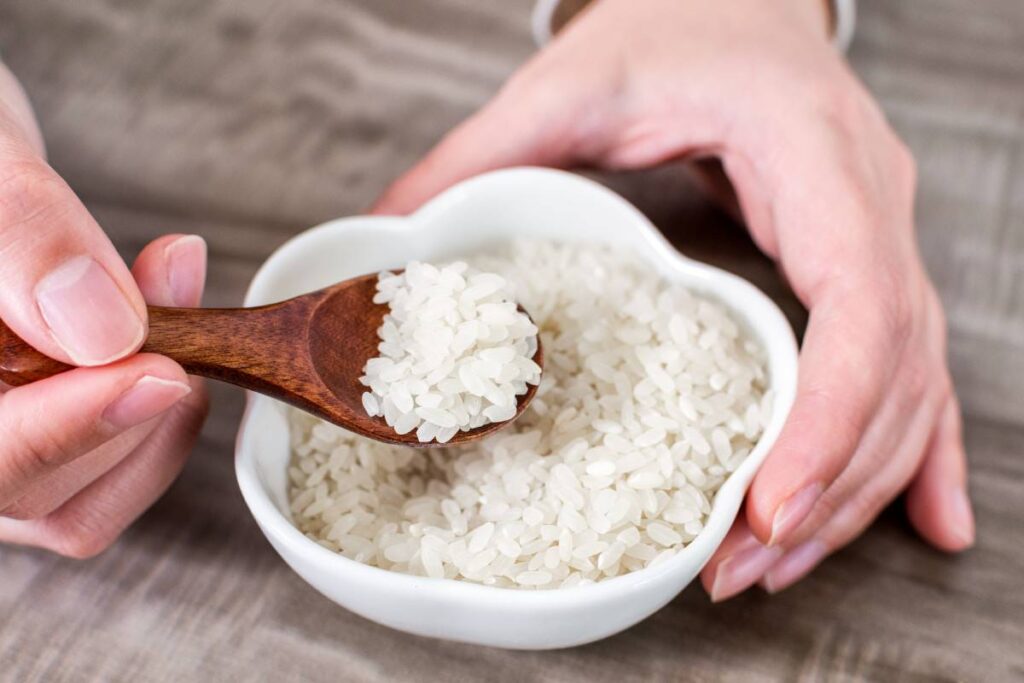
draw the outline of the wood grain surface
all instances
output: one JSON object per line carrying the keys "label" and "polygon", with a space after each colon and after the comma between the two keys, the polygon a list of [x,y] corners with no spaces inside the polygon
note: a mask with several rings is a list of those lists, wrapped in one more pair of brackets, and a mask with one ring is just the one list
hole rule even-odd
{"label": "wood grain surface", "polygon": [[[242,404],[240,392],[219,386],[198,449],[178,483],[112,550],[91,561],[75,562],[32,550],[0,547],[0,681],[315,681],[950,680],[983,681],[1024,680],[1024,391],[1024,66],[1024,2],[1012,0],[863,0],[851,58],[917,156],[921,170],[918,215],[921,248],[949,312],[952,367],[967,417],[966,436],[978,522],[978,546],[954,559],[929,549],[911,533],[900,506],[892,507],[864,536],[797,586],[773,598],[756,591],[714,607],[696,585],[652,618],[621,635],[591,646],[549,653],[516,653],[410,637],[367,622],[324,600],[288,569],[265,542],[242,503],[232,472],[233,439]],[[211,243],[207,305],[236,306],[258,264],[291,235],[325,219],[359,212],[401,171],[490,95],[531,52],[528,0],[74,0],[5,0],[0,5],[0,52],[24,83],[38,110],[53,162],[130,259],[153,237],[171,231],[200,233]],[[686,252],[744,274],[776,298],[799,327],[804,314],[742,231],[700,199],[675,168],[603,179],[632,199]]]}

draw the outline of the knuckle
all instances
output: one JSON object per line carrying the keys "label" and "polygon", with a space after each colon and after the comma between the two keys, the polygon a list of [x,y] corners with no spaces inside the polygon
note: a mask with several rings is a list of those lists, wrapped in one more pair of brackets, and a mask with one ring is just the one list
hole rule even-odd
{"label": "knuckle", "polygon": [[28,508],[19,500],[11,503],[2,509],[0,509],[0,517],[20,521],[28,521],[36,518],[37,516],[33,511]]}
{"label": "knuckle", "polygon": [[828,120],[834,122],[849,122],[853,117],[855,111],[854,100],[850,89],[834,81],[819,81],[812,82],[809,94],[811,104],[817,112]]}
{"label": "knuckle", "polygon": [[[858,414],[857,410],[845,410],[837,412],[832,415],[831,427],[834,437],[831,450],[835,455],[835,459],[840,460],[845,464],[854,453],[862,437],[863,424],[867,416]],[[820,405],[820,409],[814,409],[815,415],[826,414],[827,406],[833,406],[840,402],[841,398],[836,396],[834,392],[823,389],[813,389],[808,392],[808,403]]]}
{"label": "knuckle", "polygon": [[181,402],[181,409],[185,414],[187,421],[197,425],[197,428],[202,425],[209,413],[210,407],[210,400],[209,393],[204,384],[194,385],[192,393]]}
{"label": "knuckle", "polygon": [[56,552],[61,555],[71,559],[86,560],[97,556],[110,547],[110,542],[89,537],[72,538],[68,537],[62,539]]}
{"label": "knuckle", "polygon": [[865,425],[873,409],[870,403],[854,401],[834,388],[826,385],[808,387],[802,390],[787,421],[787,428],[780,437],[769,463],[788,473],[798,468],[817,468],[828,479],[839,475],[846,467],[856,450],[862,438]]}
{"label": "knuckle", "polygon": [[925,385],[921,390],[920,402],[926,402],[937,419],[941,419],[943,415],[950,405],[957,406],[956,389],[949,371],[945,366],[934,366],[927,374],[927,379]]}
{"label": "knuckle", "polygon": [[198,435],[209,413],[210,403],[209,394],[204,383],[193,383],[193,391],[173,407],[168,416],[176,428],[192,436]]}
{"label": "knuckle", "polygon": [[0,455],[18,475],[30,478],[67,463],[78,456],[74,446],[58,436],[58,432],[48,429],[40,429],[36,426],[25,422],[38,419],[38,413],[21,411],[8,410],[6,405],[10,398],[10,394],[0,394],[0,431],[8,437],[6,448],[0,449]]}
{"label": "knuckle", "polygon": [[919,360],[914,360],[904,365],[902,383],[904,391],[911,401],[916,403],[925,397],[932,382],[932,374],[931,369],[927,363]]}
{"label": "knuckle", "polygon": [[45,481],[32,486],[22,495],[10,503],[0,512],[0,516],[20,521],[40,520],[45,518],[64,501],[58,492],[55,496],[53,487]]}
{"label": "knuckle", "polygon": [[832,129],[848,136],[856,135],[856,129],[860,126],[863,113],[863,96],[859,88],[850,82],[850,78],[844,75],[840,77],[809,77],[797,81],[800,91],[799,96],[814,117],[822,121]]}
{"label": "knuckle", "polygon": [[943,372],[936,382],[936,390],[937,404],[940,410],[952,401],[955,401],[955,388],[948,372]]}
{"label": "knuckle", "polygon": [[872,298],[877,301],[877,319],[881,333],[890,345],[902,349],[910,339],[914,331],[916,318],[913,294],[904,272],[894,266],[883,266],[875,269],[871,276],[871,287],[875,294]]}
{"label": "knuckle", "polygon": [[918,171],[917,164],[912,152],[908,146],[899,138],[894,135],[893,138],[894,142],[893,149],[894,158],[893,163],[897,173],[897,177],[901,180],[903,184],[912,194],[917,185]]}
{"label": "knuckle", "polygon": [[823,491],[821,497],[815,502],[811,513],[798,530],[805,537],[819,530],[838,510],[842,502],[842,498],[838,493],[836,488],[832,486]]}
{"label": "knuckle", "polygon": [[47,221],[67,211],[70,205],[71,197],[57,176],[36,158],[8,164],[0,181],[0,234],[7,233],[17,228],[23,228],[28,225]]}
{"label": "knuckle", "polygon": [[898,348],[903,348],[909,341],[914,331],[914,318],[913,309],[909,299],[903,291],[896,289],[888,299],[887,304],[883,309],[885,325],[890,338],[894,340]]}
{"label": "knuckle", "polygon": [[[53,469],[69,462],[75,458],[76,454],[68,445],[48,431],[36,432],[30,437],[23,438],[13,445],[12,451],[9,456],[11,462],[23,473],[30,476]],[[13,434],[25,434],[30,433],[27,429],[16,426],[8,433]]]}
{"label": "knuckle", "polygon": [[932,286],[928,286],[926,296],[926,306],[933,319],[936,333],[943,342],[943,356],[945,353],[945,340],[948,333],[948,321],[944,306],[937,292]]}
{"label": "knuckle", "polygon": [[84,560],[93,558],[105,551],[113,544],[115,537],[101,529],[96,528],[81,518],[65,515],[47,519],[47,532],[49,539],[49,548],[53,551],[62,556],[74,559]]}
{"label": "knuckle", "polygon": [[836,510],[828,542],[834,546],[841,546],[846,544],[863,532],[875,519],[892,498],[880,487],[866,486],[857,491],[848,501]]}

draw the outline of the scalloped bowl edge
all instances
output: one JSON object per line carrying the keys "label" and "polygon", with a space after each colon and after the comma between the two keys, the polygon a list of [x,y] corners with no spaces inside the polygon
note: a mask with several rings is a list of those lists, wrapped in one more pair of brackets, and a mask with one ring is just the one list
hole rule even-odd
{"label": "scalloped bowl edge", "polygon": [[414,634],[509,648],[548,649],[588,643],[628,628],[668,603],[700,572],[733,523],[749,484],[779,434],[796,394],[797,348],[793,332],[777,305],[744,279],[680,255],[638,210],[609,189],[577,175],[547,169],[519,168],[487,173],[454,186],[408,217],[356,217],[333,220],[299,234],[274,252],[255,276],[245,300],[247,307],[284,299],[363,273],[400,265],[411,259],[435,260],[472,253],[518,237],[547,237],[568,241],[602,241],[634,249],[664,276],[724,302],[766,351],[771,387],[775,393],[772,419],[753,451],[717,492],[705,528],[692,543],[664,563],[586,586],[544,591],[515,590],[396,573],[358,563],[330,551],[305,537],[288,519],[286,467],[289,456],[288,424],[282,404],[249,392],[236,446],[236,473],[243,497],[264,534],[284,560],[304,579],[331,600],[371,620]]}

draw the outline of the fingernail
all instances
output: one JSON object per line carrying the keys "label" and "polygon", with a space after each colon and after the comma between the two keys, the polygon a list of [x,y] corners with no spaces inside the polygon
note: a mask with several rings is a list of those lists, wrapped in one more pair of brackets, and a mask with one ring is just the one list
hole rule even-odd
{"label": "fingernail", "polygon": [[819,481],[809,485],[792,495],[779,506],[773,518],[771,536],[767,545],[772,546],[795,530],[807,517],[824,490],[823,486]]}
{"label": "fingernail", "polygon": [[173,304],[180,307],[194,307],[199,305],[205,280],[207,247],[205,241],[197,235],[190,235],[179,238],[164,248],[167,262],[167,271],[168,283]]}
{"label": "fingernail", "polygon": [[139,345],[145,334],[144,322],[124,294],[103,267],[91,257],[79,256],[67,261],[42,279],[36,286],[35,295],[38,307],[54,339],[75,364],[89,366],[104,365],[127,355]]}
{"label": "fingernail", "polygon": [[811,571],[827,555],[827,547],[820,541],[813,539],[798,546],[789,552],[765,573],[762,583],[763,587],[770,593],[775,593],[784,589],[798,581]]}
{"label": "fingernail", "polygon": [[730,598],[752,586],[782,555],[782,548],[769,548],[758,544],[749,548],[742,550],[727,558],[718,565],[712,585],[711,598],[714,603]]}
{"label": "fingernail", "polygon": [[973,545],[975,540],[975,521],[969,498],[964,490],[958,487],[951,492],[948,502],[948,507],[950,518],[950,527],[965,548]]}
{"label": "fingernail", "polygon": [[191,387],[185,383],[146,375],[108,406],[103,415],[104,420],[119,429],[126,429],[142,423],[162,413],[192,391]]}

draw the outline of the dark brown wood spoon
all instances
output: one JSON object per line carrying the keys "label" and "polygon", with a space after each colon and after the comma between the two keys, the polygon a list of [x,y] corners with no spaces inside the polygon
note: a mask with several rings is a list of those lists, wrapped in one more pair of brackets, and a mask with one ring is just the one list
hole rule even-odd
{"label": "dark brown wood spoon", "polygon": [[[414,432],[399,436],[379,417],[368,417],[360,400],[366,388],[358,381],[367,360],[378,355],[378,330],[389,307],[373,303],[378,275],[372,274],[351,279],[286,301],[254,308],[230,309],[185,309],[149,307],[149,336],[141,351],[164,355],[178,362],[188,373],[227,382],[278,399],[351,431],[378,441],[417,447],[438,447],[442,444],[417,442]],[[16,387],[70,370],[70,366],[38,352],[0,322],[0,381]],[[447,445],[464,444],[499,430],[512,420],[457,433]],[[518,397],[517,418],[536,394],[537,386],[529,385],[526,393]],[[543,353],[539,343],[533,360],[543,368]]]}

